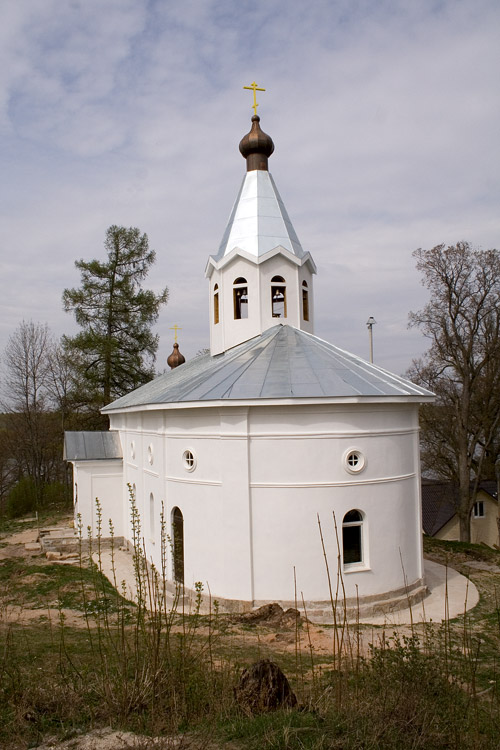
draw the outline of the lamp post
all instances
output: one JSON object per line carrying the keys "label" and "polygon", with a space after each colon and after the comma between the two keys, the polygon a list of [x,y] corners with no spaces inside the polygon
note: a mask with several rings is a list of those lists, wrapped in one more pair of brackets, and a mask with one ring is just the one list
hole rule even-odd
{"label": "lamp post", "polygon": [[369,337],[370,362],[373,363],[373,326],[376,322],[373,316],[370,316],[366,324],[368,329]]}

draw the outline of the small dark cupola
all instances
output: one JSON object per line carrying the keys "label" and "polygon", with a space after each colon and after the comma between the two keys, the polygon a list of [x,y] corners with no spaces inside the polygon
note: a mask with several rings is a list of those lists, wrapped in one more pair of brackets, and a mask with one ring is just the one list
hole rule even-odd
{"label": "small dark cupola", "polygon": [[185,363],[185,358],[179,350],[179,345],[176,341],[173,346],[173,350],[167,359],[167,363],[170,368],[173,369]]}
{"label": "small dark cupola", "polygon": [[268,159],[274,151],[274,144],[270,136],[263,132],[260,127],[260,118],[257,114],[252,117],[252,126],[250,132],[244,136],[239,145],[239,150],[247,162],[247,172],[257,170],[268,171]]}

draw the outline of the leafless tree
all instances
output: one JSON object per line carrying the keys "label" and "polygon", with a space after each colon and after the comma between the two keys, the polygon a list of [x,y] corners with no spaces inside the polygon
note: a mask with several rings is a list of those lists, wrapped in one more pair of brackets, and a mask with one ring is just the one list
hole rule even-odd
{"label": "leafless tree", "polygon": [[431,299],[422,310],[410,313],[410,326],[418,326],[432,343],[426,355],[413,363],[408,376],[435,391],[438,403],[422,407],[423,459],[427,467],[439,476],[455,482],[459,489],[458,513],[461,540],[470,542],[470,515],[476,497],[478,484],[495,463],[500,423],[500,255],[497,250],[475,251],[467,242],[460,242],[453,246],[438,245],[430,250],[418,249],[414,254],[417,260],[417,268],[423,275],[422,283],[430,290]]}
{"label": "leafless tree", "polygon": [[61,426],[59,421],[55,372],[55,345],[46,324],[23,321],[9,339],[4,355],[4,376],[2,407],[4,414],[5,441],[11,458],[16,462],[19,473],[31,477],[36,484],[38,497],[42,499],[44,483],[54,480],[60,472],[62,453]]}

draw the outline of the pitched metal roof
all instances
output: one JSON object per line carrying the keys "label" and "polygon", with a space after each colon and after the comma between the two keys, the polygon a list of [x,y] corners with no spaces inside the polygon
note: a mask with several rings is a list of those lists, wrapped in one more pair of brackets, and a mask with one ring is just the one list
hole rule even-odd
{"label": "pitched metal roof", "polygon": [[213,258],[217,262],[237,247],[252,256],[259,257],[279,246],[288,250],[299,259],[306,255],[297,236],[270,172],[259,170],[255,170],[246,173],[234,205],[217,254]]}
{"label": "pitched metal roof", "polygon": [[123,455],[119,434],[117,431],[94,432],[92,431],[66,431],[64,437],[64,459],[69,461],[76,460],[99,460],[122,459]]}
{"label": "pitched metal roof", "polygon": [[104,412],[133,407],[157,404],[238,400],[243,401],[265,399],[346,399],[362,397],[410,398],[418,402],[432,400],[432,395],[429,391],[314,336],[287,325],[276,325],[262,334],[219,355],[202,355],[176,368],[105,407]]}

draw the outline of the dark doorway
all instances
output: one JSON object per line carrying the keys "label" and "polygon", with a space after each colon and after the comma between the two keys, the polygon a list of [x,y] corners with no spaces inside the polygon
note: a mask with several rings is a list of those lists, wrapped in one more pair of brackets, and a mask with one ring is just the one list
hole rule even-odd
{"label": "dark doorway", "polygon": [[173,551],[173,558],[174,578],[177,583],[184,583],[184,554],[183,547],[184,543],[183,538],[183,515],[181,511],[177,506],[172,511],[172,529]]}

